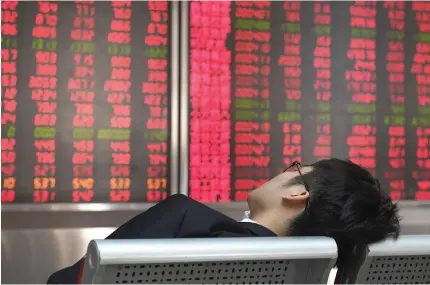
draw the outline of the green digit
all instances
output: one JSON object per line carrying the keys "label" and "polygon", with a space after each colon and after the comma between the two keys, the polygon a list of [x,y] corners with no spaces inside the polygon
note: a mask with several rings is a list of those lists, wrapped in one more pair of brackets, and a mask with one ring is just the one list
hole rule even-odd
{"label": "green digit", "polygon": [[10,138],[14,138],[16,134],[16,126],[12,126],[14,125],[8,127],[7,137]]}

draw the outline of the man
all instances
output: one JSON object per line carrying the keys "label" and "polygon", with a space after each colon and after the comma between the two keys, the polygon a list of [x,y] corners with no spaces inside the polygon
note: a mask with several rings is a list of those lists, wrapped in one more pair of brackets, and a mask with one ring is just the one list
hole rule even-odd
{"label": "man", "polygon": [[[106,239],[133,239],[207,237],[242,237],[265,236],[326,236],[334,238],[338,246],[338,266],[343,264],[351,251],[356,244],[364,245],[382,240],[388,236],[399,234],[399,224],[398,209],[389,196],[379,188],[379,182],[365,169],[351,162],[337,159],[320,160],[309,166],[302,167],[297,161],[283,172],[249,194],[248,203],[250,211],[245,219],[238,222],[214,210],[183,195],[174,195],[163,201],[124,224]],[[72,266],[56,272],[49,278],[48,283],[76,283],[83,260]]]}

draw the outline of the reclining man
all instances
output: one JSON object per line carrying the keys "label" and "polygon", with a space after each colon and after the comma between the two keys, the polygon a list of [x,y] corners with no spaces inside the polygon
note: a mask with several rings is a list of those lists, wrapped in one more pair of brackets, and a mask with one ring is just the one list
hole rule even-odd
{"label": "reclining man", "polygon": [[[398,209],[387,194],[380,189],[378,181],[365,169],[351,162],[337,159],[320,160],[312,165],[302,167],[299,163],[295,162],[283,172],[249,194],[248,201],[249,211],[244,220],[238,222],[202,204],[182,195],[173,195],[125,223],[110,235],[107,239],[143,239],[166,238],[211,237],[304,236],[326,236],[334,238],[338,246],[338,254],[337,267],[342,266],[354,246],[358,244],[363,245],[379,241],[390,235],[399,236],[399,222]],[[74,265],[59,271],[50,276],[48,283],[55,284],[69,284],[77,282],[82,260]]]}

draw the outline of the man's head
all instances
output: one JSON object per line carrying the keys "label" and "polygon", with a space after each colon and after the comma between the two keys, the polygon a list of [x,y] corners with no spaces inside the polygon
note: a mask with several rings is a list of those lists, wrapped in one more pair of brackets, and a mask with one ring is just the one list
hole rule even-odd
{"label": "man's head", "polygon": [[251,218],[257,222],[267,227],[279,235],[298,236],[328,236],[334,238],[338,244],[339,254],[338,263],[342,263],[348,250],[355,244],[367,244],[379,241],[390,235],[399,235],[399,219],[397,206],[393,203],[389,195],[381,190],[378,182],[367,170],[352,162],[336,159],[320,160],[309,166],[292,165],[285,171],[252,192],[247,199],[251,212]]}

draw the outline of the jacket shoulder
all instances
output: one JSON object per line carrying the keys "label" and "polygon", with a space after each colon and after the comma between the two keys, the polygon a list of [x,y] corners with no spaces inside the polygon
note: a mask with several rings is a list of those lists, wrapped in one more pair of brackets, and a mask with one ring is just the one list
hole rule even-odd
{"label": "jacket shoulder", "polygon": [[177,202],[184,201],[193,200],[187,196],[183,194],[174,194],[169,196],[164,200],[167,201],[173,201]]}
{"label": "jacket shoulder", "polygon": [[182,205],[186,205],[190,206],[195,205],[201,205],[201,206],[205,205],[183,194],[175,194],[170,196],[169,196],[164,200],[161,202],[159,203],[171,204]]}
{"label": "jacket shoulder", "polygon": [[155,205],[156,206],[160,205],[161,206],[170,206],[168,207],[174,206],[178,207],[179,206],[189,205],[191,203],[198,203],[187,196],[182,194],[175,194],[173,195],[167,197],[167,198]]}

